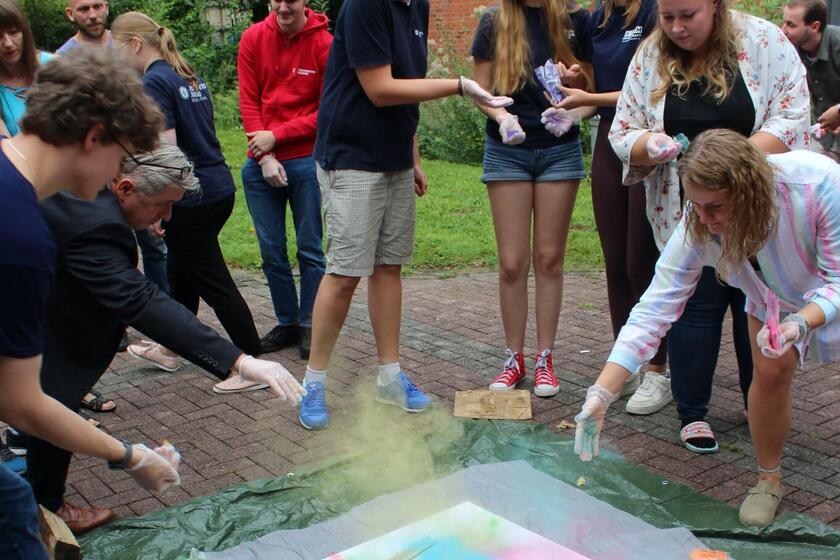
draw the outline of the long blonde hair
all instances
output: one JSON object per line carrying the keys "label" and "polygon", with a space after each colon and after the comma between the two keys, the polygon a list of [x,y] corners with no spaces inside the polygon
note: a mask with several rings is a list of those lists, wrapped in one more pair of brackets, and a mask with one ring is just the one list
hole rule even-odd
{"label": "long blonde hair", "polygon": [[189,82],[193,89],[198,90],[199,86],[199,79],[191,65],[182,57],[177,48],[177,43],[170,29],[159,25],[151,17],[139,12],[133,11],[122,14],[114,20],[111,30],[112,35],[122,41],[127,41],[134,37],[139,38],[151,47],[159,51],[163,59],[183,78]]}
{"label": "long blonde hair", "polygon": [[[534,79],[532,66],[529,61],[530,49],[526,34],[526,9],[523,0],[501,0],[498,8],[493,15],[494,42],[493,73],[494,88],[498,93],[508,95],[517,91],[529,81]],[[569,9],[564,0],[541,0],[541,7],[548,30],[548,35],[551,43],[553,60],[562,62],[568,66],[581,63],[572,52],[567,35],[570,28]],[[586,69],[587,84],[591,86],[591,77]]]}
{"label": "long blonde hair", "polygon": [[[764,245],[776,226],[778,218],[773,169],[765,154],[744,136],[728,129],[711,129],[700,134],[691,143],[689,148],[678,164],[678,174],[683,183],[713,191],[727,191],[729,195],[729,207],[725,233],[721,237],[722,252],[717,269],[719,277],[724,277],[729,266],[734,266],[755,255]],[[687,227],[692,239],[701,243],[709,240],[711,235],[707,227],[701,223],[695,210],[689,204],[686,217]]]}
{"label": "long blonde hair", "polygon": [[651,100],[654,104],[663,98],[672,87],[676,86],[678,95],[683,96],[687,93],[691,82],[701,77],[707,79],[703,95],[711,94],[719,104],[728,97],[734,76],[738,69],[738,50],[739,44],[732,21],[732,15],[728,8],[729,0],[707,0],[718,5],[711,34],[709,38],[709,49],[707,54],[699,65],[691,66],[691,53],[679,47],[658,26],[648,39],[659,50],[659,59],[657,69],[661,83],[652,93]]}
{"label": "long blonde hair", "polygon": [[[627,0],[625,8],[624,25],[624,29],[628,29],[634,22],[642,4],[642,0]],[[616,7],[615,0],[603,0],[602,4],[604,8],[603,11],[603,19],[597,27],[605,27],[611,16],[613,11]]]}

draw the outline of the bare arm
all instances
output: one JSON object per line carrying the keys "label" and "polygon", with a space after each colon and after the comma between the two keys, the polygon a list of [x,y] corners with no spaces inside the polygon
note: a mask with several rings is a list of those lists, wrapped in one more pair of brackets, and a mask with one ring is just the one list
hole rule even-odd
{"label": "bare arm", "polygon": [[771,133],[758,131],[750,137],[750,141],[763,152],[770,154],[784,153],[790,150],[788,146]]}
{"label": "bare arm", "polygon": [[356,73],[364,92],[373,104],[378,107],[409,104],[436,99],[459,94],[459,79],[396,79],[392,76],[390,64],[381,66],[373,67],[357,68]]}
{"label": "bare arm", "polygon": [[0,121],[0,135],[7,137],[10,137],[11,135],[5,123],[1,118]]}
{"label": "bare arm", "polygon": [[[488,91],[492,91],[492,62],[478,59],[474,59],[473,64],[473,79],[483,88]],[[491,119],[497,122],[502,118],[509,114],[505,108],[491,108],[476,104],[477,108]]]}
{"label": "bare arm", "polygon": [[173,145],[177,145],[177,137],[176,132],[174,128],[168,129],[160,133],[161,142]]}
{"label": "bare arm", "polygon": [[613,362],[607,362],[595,383],[606,389],[614,395],[618,394],[627,379],[632,374],[629,370]]}

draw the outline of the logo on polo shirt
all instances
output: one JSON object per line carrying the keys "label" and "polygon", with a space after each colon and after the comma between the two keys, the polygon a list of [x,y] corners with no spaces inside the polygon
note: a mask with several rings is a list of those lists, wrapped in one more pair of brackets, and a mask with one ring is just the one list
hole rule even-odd
{"label": "logo on polo shirt", "polygon": [[424,32],[420,30],[416,29],[415,28],[414,32],[417,37],[421,38],[424,36]]}
{"label": "logo on polo shirt", "polygon": [[190,97],[190,93],[187,87],[182,86],[180,87],[179,88],[179,93],[181,97],[185,100],[189,99]]}
{"label": "logo on polo shirt", "polygon": [[622,43],[625,43],[633,41],[637,41],[641,40],[643,33],[643,26],[638,26],[633,29],[626,31],[622,39]]}

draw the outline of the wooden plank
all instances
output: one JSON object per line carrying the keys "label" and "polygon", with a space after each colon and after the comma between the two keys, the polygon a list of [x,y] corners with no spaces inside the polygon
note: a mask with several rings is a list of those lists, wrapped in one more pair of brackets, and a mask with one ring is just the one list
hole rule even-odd
{"label": "wooden plank", "polygon": [[80,548],[74,536],[62,519],[52,512],[46,509],[42,506],[39,506],[40,532],[42,539],[46,546],[51,560],[81,560]]}
{"label": "wooden plank", "polygon": [[493,419],[505,419],[522,420],[532,418],[530,394],[527,390],[494,391],[488,390],[468,390],[466,391],[457,391],[455,395],[454,416],[459,417]]}

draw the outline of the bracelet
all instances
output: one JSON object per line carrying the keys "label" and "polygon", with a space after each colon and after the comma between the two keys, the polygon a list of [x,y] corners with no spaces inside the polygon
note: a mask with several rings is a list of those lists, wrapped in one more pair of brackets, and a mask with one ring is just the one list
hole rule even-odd
{"label": "bracelet", "polygon": [[459,76],[458,83],[458,93],[459,97],[464,95],[464,90],[463,86],[464,76]]}
{"label": "bracelet", "polygon": [[108,461],[108,465],[109,469],[127,469],[131,461],[133,452],[132,449],[132,444],[126,440],[121,440],[125,450],[124,454],[121,460],[117,461]]}
{"label": "bracelet", "polygon": [[805,339],[810,329],[806,319],[801,315],[797,313],[793,313],[786,316],[782,322],[790,322],[795,324],[798,326],[799,332],[798,337],[792,342],[795,344],[801,344]]}

